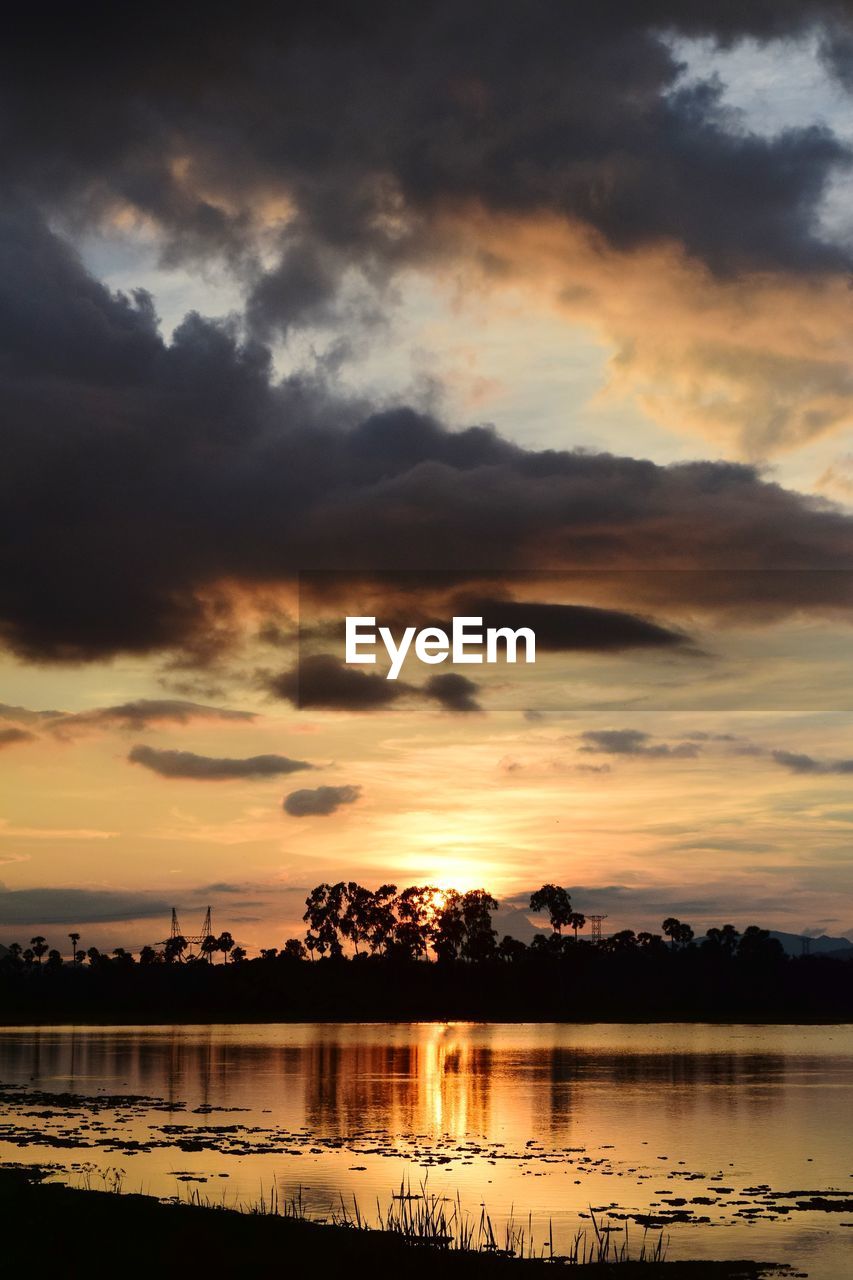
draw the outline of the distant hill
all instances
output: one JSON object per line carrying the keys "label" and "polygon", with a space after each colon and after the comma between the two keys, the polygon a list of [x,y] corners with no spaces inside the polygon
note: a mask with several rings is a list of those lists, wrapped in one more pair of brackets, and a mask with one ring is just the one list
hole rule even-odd
{"label": "distant hill", "polygon": [[534,925],[529,919],[526,912],[522,909],[501,905],[492,918],[492,923],[499,940],[506,935],[510,936],[529,945],[537,935],[550,936],[551,930]]}
{"label": "distant hill", "polygon": [[832,937],[825,935],[817,937],[810,937],[806,935],[798,935],[777,931],[770,931],[771,937],[778,940],[788,955],[800,955],[803,950],[803,942],[807,943],[811,954],[849,954],[853,959],[853,943],[843,937]]}

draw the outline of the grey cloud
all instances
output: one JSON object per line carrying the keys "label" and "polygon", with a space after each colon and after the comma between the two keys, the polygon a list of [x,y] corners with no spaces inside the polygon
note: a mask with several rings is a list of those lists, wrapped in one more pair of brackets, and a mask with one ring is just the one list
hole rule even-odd
{"label": "grey cloud", "polygon": [[159,723],[188,724],[195,720],[252,721],[255,713],[179,700],[157,699],[138,699],[124,703],[73,714],[62,713],[50,722],[50,728],[60,733],[72,732],[78,729],[103,726],[129,730],[140,730]]}
{"label": "grey cloud", "polygon": [[468,678],[454,672],[443,673],[432,677],[420,687],[398,679],[391,682],[384,676],[345,664],[333,654],[314,654],[306,656],[291,670],[275,675],[266,674],[261,677],[266,688],[276,696],[290,701],[298,708],[320,708],[358,712],[386,709],[404,700],[423,698],[436,701],[446,710],[463,713],[481,710],[474,698],[479,686]]}
{"label": "grey cloud", "polygon": [[25,707],[6,704],[0,704],[0,719],[9,720],[22,724],[37,725],[40,721],[54,719],[64,714],[59,711],[34,711]]}
{"label": "grey cloud", "polygon": [[140,764],[163,777],[215,781],[272,777],[313,768],[309,762],[293,759],[277,754],[265,754],[242,758],[210,757],[187,751],[157,749],[143,744],[138,744],[131,749],[127,759],[133,763]]}
{"label": "grey cloud", "polygon": [[699,744],[693,741],[685,741],[674,744],[654,742],[648,733],[630,729],[617,730],[587,731],[581,734],[582,744],[578,750],[584,752],[659,759],[678,759],[693,758],[699,755],[701,751]]}
{"label": "grey cloud", "polygon": [[350,785],[339,785],[297,790],[287,795],[283,803],[284,810],[291,816],[299,818],[309,816],[329,816],[342,806],[351,804],[359,799],[361,787]]}
{"label": "grey cloud", "polygon": [[0,729],[0,748],[2,748],[34,740],[36,736],[30,731],[15,727]]}
{"label": "grey cloud", "polygon": [[526,626],[535,631],[537,651],[570,652],[577,651],[602,653],[641,649],[678,649],[689,645],[689,637],[677,630],[663,626],[651,619],[618,610],[540,601],[501,599],[464,595],[454,600],[454,613],[482,617],[484,627],[517,629]]}
{"label": "grey cloud", "polygon": [[17,927],[27,925],[67,925],[100,923],[161,917],[166,922],[172,905],[152,893],[130,891],[68,888],[39,888],[12,890],[2,888],[0,892],[0,925]]}
{"label": "grey cloud", "polygon": [[475,682],[457,672],[448,672],[435,675],[428,679],[423,687],[423,691],[426,697],[435,699],[447,710],[464,713],[478,712],[482,710],[474,696],[480,687]]}
{"label": "grey cloud", "polygon": [[770,757],[777,764],[796,774],[831,774],[846,775],[853,774],[853,759],[844,759],[832,761],[825,761],[819,760],[807,754],[790,752],[783,750],[773,750]]}

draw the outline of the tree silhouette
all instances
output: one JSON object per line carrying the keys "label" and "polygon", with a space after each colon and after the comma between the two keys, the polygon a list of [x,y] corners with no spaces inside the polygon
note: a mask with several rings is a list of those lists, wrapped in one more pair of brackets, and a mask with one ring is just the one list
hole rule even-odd
{"label": "tree silhouette", "polygon": [[449,890],[444,893],[443,898],[435,916],[432,929],[432,946],[438,960],[451,961],[457,958],[460,953],[465,937],[465,923],[462,911],[462,896],[455,890]]}
{"label": "tree silhouette", "polygon": [[531,895],[529,903],[529,909],[536,914],[548,913],[553,932],[559,934],[564,926],[571,924],[572,912],[570,895],[566,889],[552,884],[545,884]]}
{"label": "tree silhouette", "polygon": [[68,936],[72,943],[72,963],[76,965],[77,961],[77,944],[80,940],[80,936],[79,932],[71,932]]}
{"label": "tree silhouette", "polygon": [[218,944],[216,936],[211,934],[206,934],[202,939],[200,946],[200,951],[202,955],[208,963],[212,963],[213,954],[218,948]]}
{"label": "tree silhouette", "polygon": [[306,947],[301,940],[294,938],[289,938],[285,942],[280,954],[283,957],[289,960],[302,960],[306,958],[307,952]]}
{"label": "tree silhouette", "polygon": [[711,928],[707,930],[702,946],[729,956],[736,952],[740,935],[733,925],[727,924],[719,928]]}
{"label": "tree silhouette", "polygon": [[223,963],[227,963],[229,954],[233,949],[235,945],[235,941],[231,933],[227,930],[222,932],[216,940],[216,949],[222,952],[224,957]]}
{"label": "tree silhouette", "polygon": [[43,956],[48,952],[48,946],[45,937],[37,935],[30,939],[31,949],[40,967]]}
{"label": "tree silhouette", "polygon": [[690,925],[684,923],[673,917],[669,917],[662,922],[663,933],[670,938],[671,950],[688,946],[694,938],[694,932]]}
{"label": "tree silhouette", "polygon": [[770,936],[770,932],[757,926],[751,925],[746,928],[740,939],[737,950],[738,959],[756,962],[763,962],[784,959],[784,952],[780,942]]}
{"label": "tree silhouette", "polygon": [[374,892],[369,906],[368,933],[367,938],[370,949],[373,954],[385,952],[391,939],[396,922],[394,907],[398,886],[386,882]]}
{"label": "tree silhouette", "polygon": [[397,920],[393,935],[393,945],[395,952],[405,958],[416,959],[426,956],[431,938],[435,914],[435,904],[438,891],[432,886],[412,886],[400,892],[395,901]]}
{"label": "tree silhouette", "polygon": [[510,962],[516,962],[521,960],[527,954],[528,949],[524,942],[509,935],[505,935],[501,940],[497,947],[497,953],[500,959]]}
{"label": "tree silhouette", "polygon": [[490,958],[496,951],[496,932],[491,925],[491,912],[498,909],[498,903],[488,892],[482,889],[467,891],[461,898],[461,908],[465,929],[465,936],[462,946],[462,956],[469,960],[480,961]]}
{"label": "tree silhouette", "polygon": [[175,961],[182,961],[188,945],[186,938],[182,935],[175,935],[167,940],[164,947],[164,959],[167,964],[171,964]]}
{"label": "tree silhouette", "polygon": [[309,924],[317,939],[316,949],[322,955],[327,949],[331,956],[337,958],[341,956],[343,950],[340,938],[341,923],[346,904],[346,885],[341,881],[334,885],[322,884],[313,889],[306,900],[306,911],[302,917]]}
{"label": "tree silhouette", "polygon": [[575,942],[578,940],[578,932],[584,928],[586,923],[586,918],[583,913],[572,911],[569,917],[568,924],[573,929]]}

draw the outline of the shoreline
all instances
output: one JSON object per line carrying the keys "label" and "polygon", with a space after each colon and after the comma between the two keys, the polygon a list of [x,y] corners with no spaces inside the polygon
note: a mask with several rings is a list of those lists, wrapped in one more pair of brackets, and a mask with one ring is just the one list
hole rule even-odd
{"label": "shoreline", "polygon": [[[36,1167],[0,1166],[0,1211],[4,1220],[4,1261],[28,1267],[67,1266],[88,1253],[87,1272],[98,1274],[91,1260],[91,1249],[123,1256],[132,1241],[135,1266],[146,1270],[181,1263],[218,1267],[264,1267],[286,1256],[288,1265],[317,1277],[338,1275],[344,1267],[368,1268],[377,1276],[403,1267],[410,1277],[433,1277],[439,1267],[461,1277],[502,1277],[542,1275],[542,1268],[560,1265],[549,1258],[523,1258],[446,1248],[434,1244],[409,1242],[394,1232],[313,1221],[260,1211],[245,1211],[201,1204],[168,1203],[140,1194],[71,1188],[59,1182],[46,1182],[49,1171]],[[643,1277],[647,1280],[754,1280],[793,1274],[785,1264],[756,1261],[637,1261],[566,1264],[567,1273],[581,1277]]]}
{"label": "shoreline", "polygon": [[283,1013],[260,1016],[235,1016],[227,1014],[198,1017],[147,1018],[138,1016],[76,1019],[58,1017],[44,1017],[30,1021],[6,1021],[0,1013],[0,1032],[29,1031],[42,1029],[82,1031],[115,1027],[173,1028],[177,1026],[185,1028],[219,1026],[331,1026],[339,1024],[371,1026],[453,1025],[599,1027],[615,1026],[766,1027],[792,1028],[796,1027],[823,1028],[853,1027],[853,1017],[807,1019],[800,1016],[787,1019],[776,1016],[764,1018],[727,1016],[617,1017],[608,1018],[535,1016],[520,1017],[455,1012],[427,1016],[417,1014],[373,1015],[337,1013],[312,1018],[301,1012],[292,1016]]}

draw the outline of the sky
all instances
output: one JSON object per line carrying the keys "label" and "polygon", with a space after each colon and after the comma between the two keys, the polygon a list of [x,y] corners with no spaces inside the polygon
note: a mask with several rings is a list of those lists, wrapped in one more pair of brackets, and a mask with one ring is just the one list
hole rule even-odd
{"label": "sky", "polygon": [[[206,908],[251,951],[300,932],[304,895],[321,880],[489,888],[503,903],[499,928],[545,880],[567,885],[578,910],[607,914],[607,928],[658,928],[663,917],[853,936],[853,740],[853,371],[852,367],[853,8],[847,3],[507,3],[266,5],[248,0],[237,18],[223,5],[149,6],[134,15],[96,4],[87,30],[61,5],[50,25],[19,12],[0,51],[0,384],[4,409],[0,496],[0,942],[81,932],[84,945],[137,947],[166,937],[172,905],[194,933]],[[536,665],[428,669],[409,661],[396,684],[344,664],[339,624],[346,613],[422,625],[467,612],[538,629]]]}

